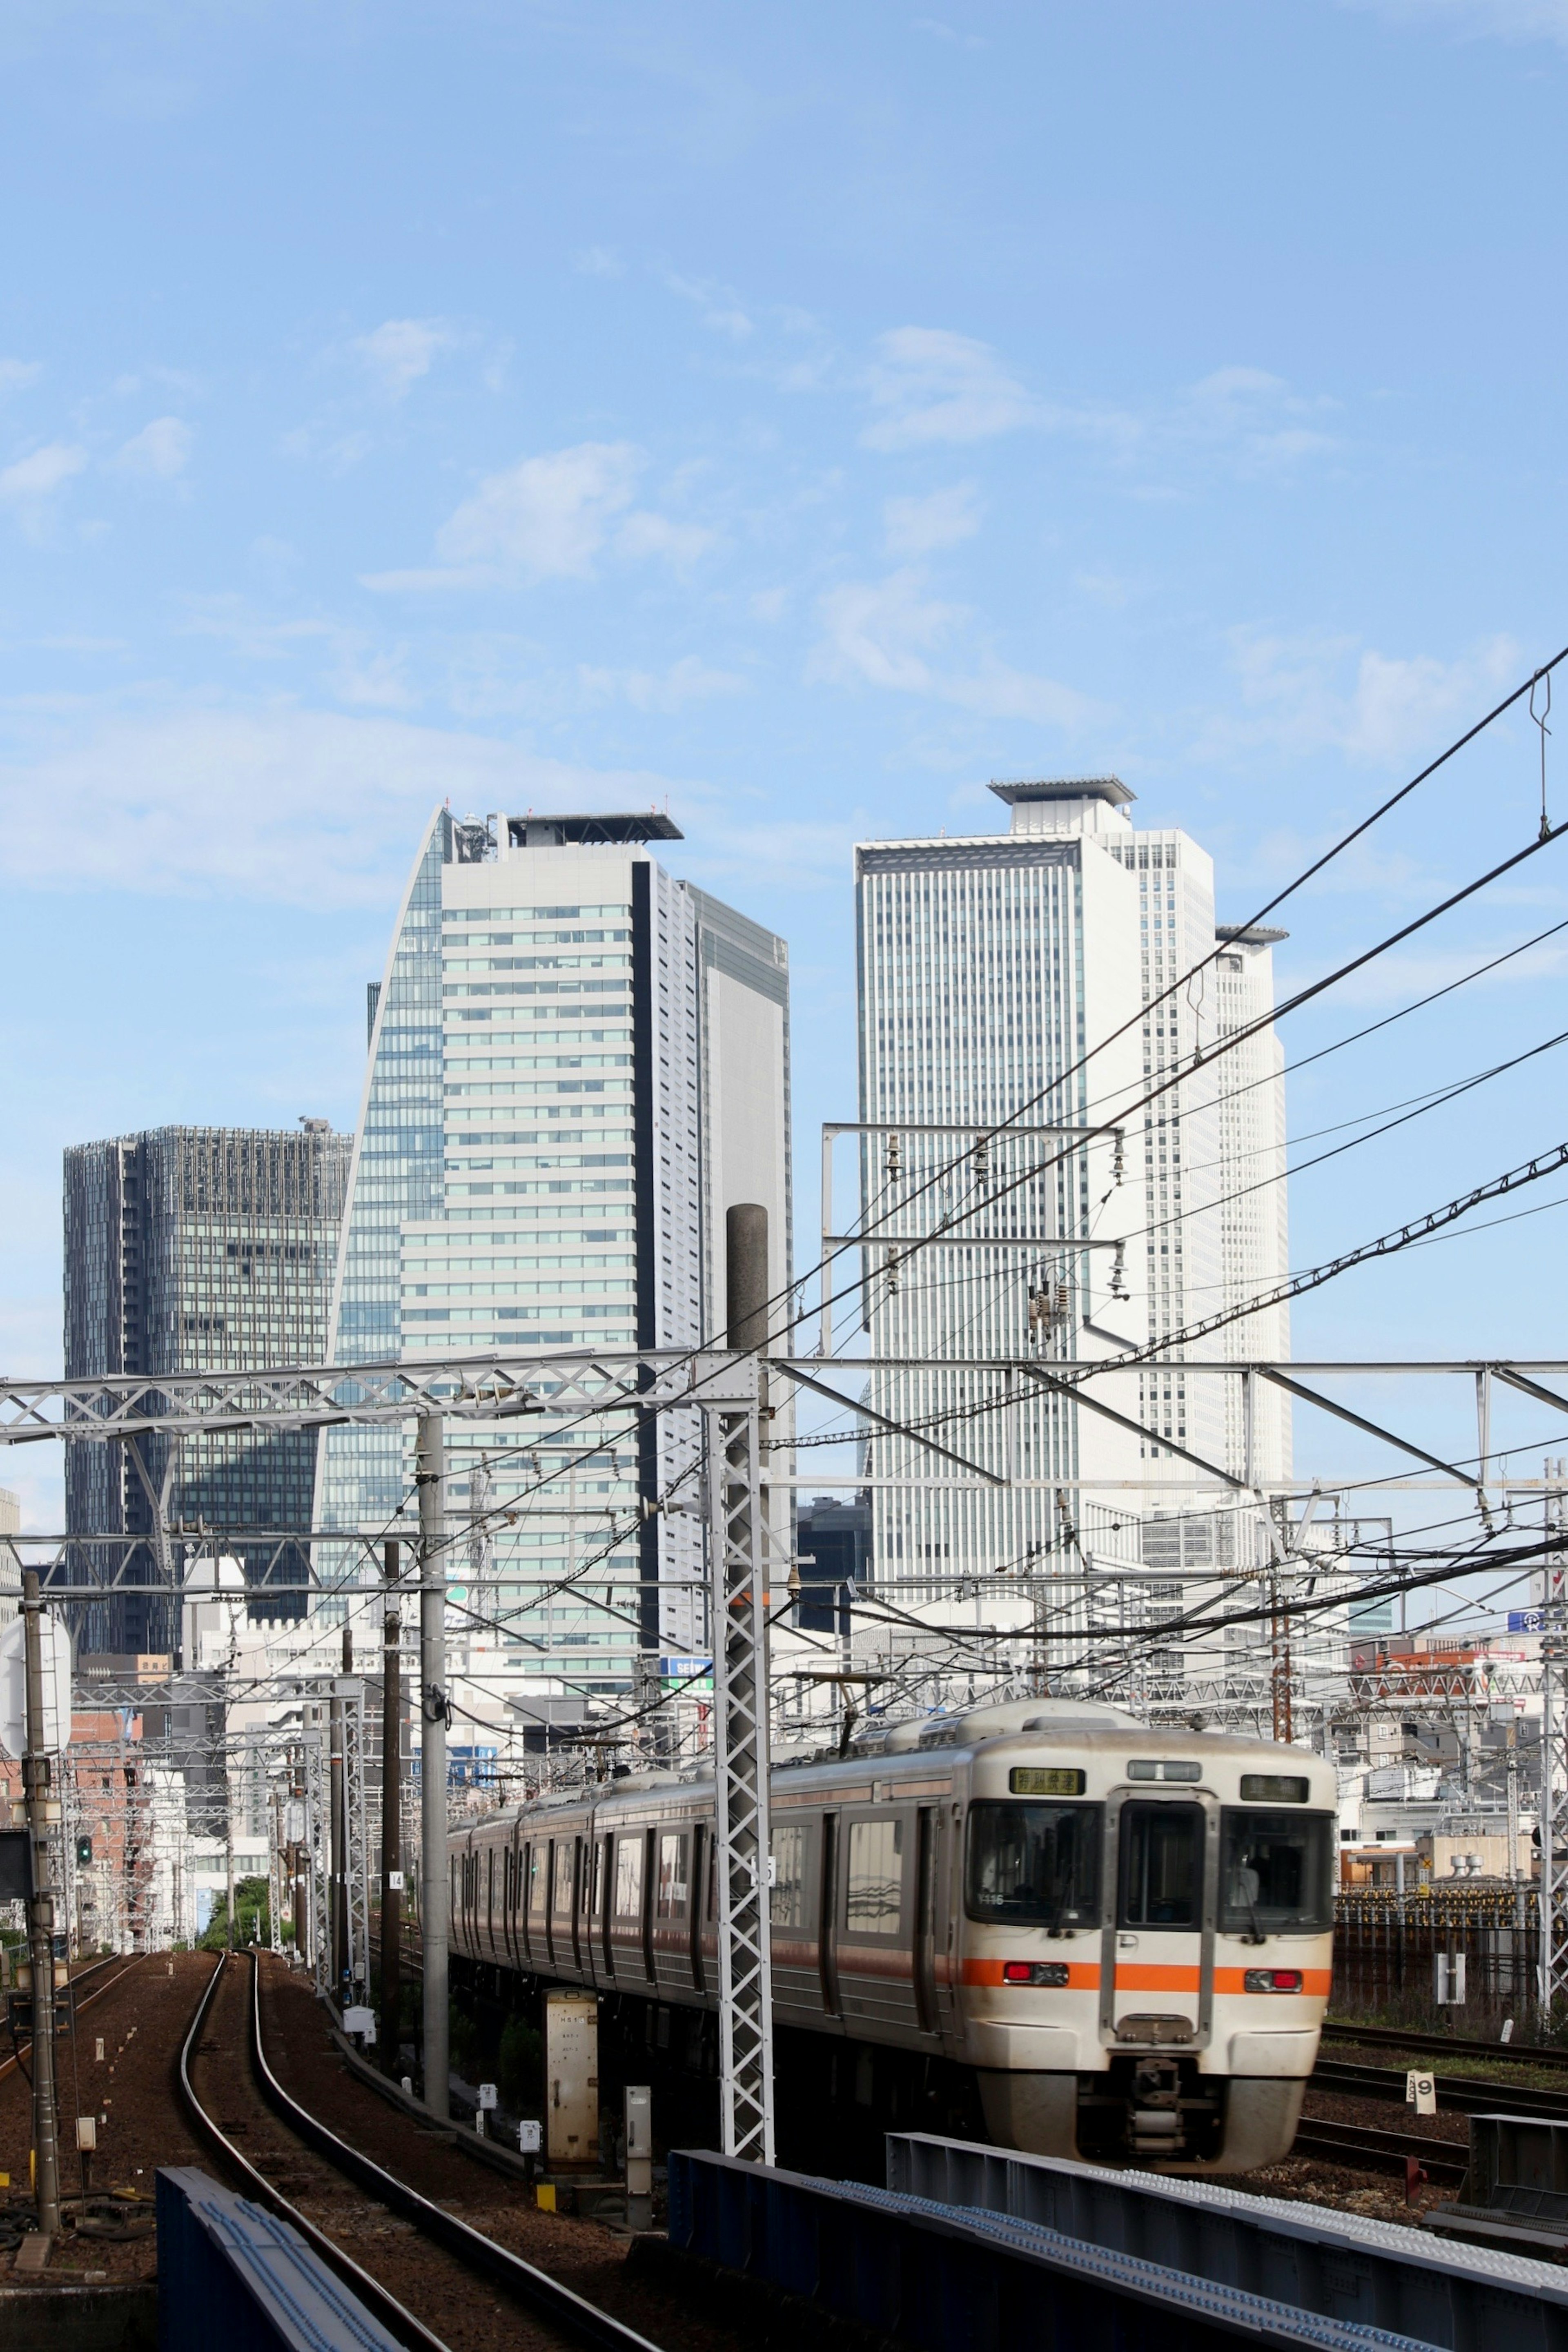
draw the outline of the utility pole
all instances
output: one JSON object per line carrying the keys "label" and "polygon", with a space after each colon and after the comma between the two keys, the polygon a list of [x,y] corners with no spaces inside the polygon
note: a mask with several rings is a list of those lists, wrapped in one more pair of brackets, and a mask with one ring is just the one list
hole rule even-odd
{"label": "utility pole", "polygon": [[381,1949],[381,2052],[384,2070],[395,2078],[399,2073],[401,1990],[402,1863],[401,1858],[401,1727],[400,1619],[395,1598],[399,1569],[399,1544],[392,1538],[384,1546],[384,1570],[389,1597],[384,1621],[383,1692],[382,1864],[380,1922]]}
{"label": "utility pole", "polygon": [[58,2147],[55,2072],[54,1972],[54,1906],[49,1885],[47,1839],[49,1824],[59,1813],[58,1801],[50,1796],[51,1763],[46,1739],[41,1603],[37,1573],[28,1570],[25,1576],[26,1743],[23,1770],[27,1824],[31,1843],[31,1893],[28,1914],[32,1984],[33,2121],[38,2229],[47,2240],[58,2237],[60,2230]]}
{"label": "utility pole", "polygon": [[446,1685],[445,1630],[447,1566],[444,1545],[444,1435],[440,1416],[425,1412],[417,1422],[416,1470],[420,1533],[419,1544],[421,1664],[421,1920],[423,1970],[423,2054],[425,2106],[443,2122],[449,2116],[448,1915],[447,1806],[447,1735],[448,1706]]}
{"label": "utility pole", "polygon": [[760,1456],[765,1395],[756,1353],[768,1344],[768,1213],[758,1204],[736,1204],[727,1211],[727,1348],[745,1357],[750,1392],[709,1410],[710,1622],[714,1675],[717,1865],[719,1876],[721,2119],[724,2154],[772,2164],[774,2154],[769,1865],[769,1693],[765,1583],[766,1538]]}
{"label": "utility pole", "polygon": [[[329,1704],[329,1741],[331,1895],[333,1998],[340,2010],[348,1997],[351,1953],[349,1885],[350,1837],[346,1711],[349,1703],[341,1686]],[[345,1681],[353,1675],[353,1635],[346,1622],[342,1633],[342,1672]]]}

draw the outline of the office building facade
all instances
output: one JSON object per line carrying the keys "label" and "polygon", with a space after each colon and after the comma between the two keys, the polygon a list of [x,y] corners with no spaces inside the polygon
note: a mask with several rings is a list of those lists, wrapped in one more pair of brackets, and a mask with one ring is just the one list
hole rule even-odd
{"label": "office building facade", "polygon": [[[1283,1186],[1236,1200],[1238,1188],[1282,1163],[1282,1107],[1272,1030],[1245,1047],[1246,1067],[1197,1072],[1145,1108],[1142,1096],[1268,1002],[1270,933],[1228,934],[1217,967],[1165,999],[1166,989],[1215,945],[1212,862],[1184,833],[1135,831],[1127,786],[1108,776],[993,785],[1011,814],[1006,835],[865,844],[857,852],[863,1208],[879,1238],[861,1256],[872,1358],[1035,1360],[1029,1371],[878,1370],[868,1395],[877,1412],[919,1425],[1007,1488],[984,1486],[903,1438],[871,1434],[875,1575],[921,1602],[963,1577],[1046,1571],[1068,1580],[1039,1655],[1047,1667],[1102,1615],[1120,1622],[1167,1598],[1143,1570],[1142,1523],[1154,1510],[1190,1511],[1196,1473],[1183,1455],[1242,1473],[1243,1432],[1218,1381],[1142,1368],[1098,1379],[1083,1394],[1116,1410],[1119,1423],[1048,1383],[1053,1366],[1108,1360],[1257,1291],[1284,1265]],[[1277,1479],[1288,1465],[1288,1424],[1276,1410],[1253,1429],[1252,1475]],[[1183,1533],[1180,1552],[1255,1539],[1212,1517],[1218,1482],[1207,1481],[1207,1538]],[[898,1243],[940,1229],[944,1238],[899,1265]],[[1186,1352],[1213,1359],[1237,1345],[1222,1333]],[[1274,1318],[1269,1352],[1283,1353],[1283,1318]]]}
{"label": "office building facade", "polygon": [[[788,964],[784,941],[661,867],[648,845],[680,836],[663,815],[491,817],[458,823],[436,815],[413,870],[383,981],[372,991],[369,1067],[335,1285],[334,1360],[368,1362],[474,1349],[590,1351],[692,1346],[724,1328],[724,1216],[729,1204],[757,1201],[769,1210],[772,1289],[786,1295],[790,1274]],[[453,1639],[480,1628],[514,1671],[564,1678],[574,1691],[621,1691],[648,1650],[689,1654],[704,1643],[697,1416],[670,1412],[639,1433],[625,1414],[574,1423],[447,1423],[448,1505],[455,1550]],[[407,1518],[411,1467],[402,1431],[343,1428],[322,1441],[317,1524],[349,1531]],[[341,1573],[353,1583],[363,1572],[345,1545]]]}
{"label": "office building facade", "polygon": [[[325,1360],[331,1294],[352,1139],[310,1118],[297,1131],[170,1127],[68,1149],[64,1165],[65,1375],[214,1372]],[[66,1445],[67,1531],[77,1539],[123,1534],[144,1539],[128,1582],[145,1584],[160,1572],[156,1513],[173,1528],[212,1531],[245,1567],[256,1611],[284,1617],[304,1614],[309,1552],[262,1540],[310,1529],[316,1440],[310,1432],[146,1437],[132,1444]],[[78,1639],[84,1651],[124,1654],[170,1652],[177,1642],[177,1608],[155,1593],[128,1592],[81,1609]],[[263,1580],[297,1589],[267,1602]],[[122,1553],[104,1547],[98,1565],[111,1570]]]}

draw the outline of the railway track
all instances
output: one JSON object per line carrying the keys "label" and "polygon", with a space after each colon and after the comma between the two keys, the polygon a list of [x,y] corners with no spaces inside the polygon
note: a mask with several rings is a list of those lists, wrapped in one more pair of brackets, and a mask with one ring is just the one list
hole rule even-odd
{"label": "railway track", "polygon": [[1552,2045],[1480,2040],[1330,2021],[1323,2028],[1324,2041],[1441,2054],[1453,2053],[1568,2071],[1568,2049]]}
{"label": "railway track", "polygon": [[[1483,2114],[1501,2112],[1549,2121],[1568,2121],[1568,2086],[1563,2092],[1466,2076],[1433,2075],[1434,2086],[1439,2106],[1457,2113]],[[1405,2070],[1320,2060],[1310,2078],[1314,2086],[1325,2090],[1403,2103],[1406,2095]]]}
{"label": "railway track", "polygon": [[[91,1965],[73,1979],[72,1990],[79,1993],[81,1987],[92,1980],[92,1990],[83,1998],[76,1998],[73,2015],[79,2019],[144,1961],[148,1955],[112,1956]],[[17,2051],[0,2062],[0,2082],[16,2072],[21,2064],[22,2052]],[[31,2052],[31,2034],[23,2037],[23,2049]],[[109,1969],[115,1971],[100,1982],[95,1980]]]}
{"label": "railway track", "polygon": [[1304,2117],[1297,2132],[1291,2153],[1360,2169],[1404,2171],[1413,2158],[1433,2184],[1459,2185],[1468,2170],[1468,2153],[1464,2144]]}
{"label": "railway track", "polygon": [[[453,2352],[460,2338],[464,2343],[549,2347],[590,2346],[596,2352],[658,2352],[646,2336],[405,2181],[335,2133],[290,2095],[269,2063],[264,2042],[259,1963],[223,1958],[207,1984],[186,2034],[178,2067],[181,2093],[200,2136],[256,2200],[289,2221],[410,2352]],[[521,2326],[515,2310],[497,2326],[496,2288],[527,2311],[535,2325]],[[352,2235],[365,2259],[357,2261],[338,2240]],[[425,2317],[409,2308],[404,2295],[421,2305]],[[395,2292],[384,2272],[395,2275],[403,2294]],[[437,2316],[446,2333],[437,2334],[429,2318]],[[345,2183],[359,2195],[345,2202]]]}

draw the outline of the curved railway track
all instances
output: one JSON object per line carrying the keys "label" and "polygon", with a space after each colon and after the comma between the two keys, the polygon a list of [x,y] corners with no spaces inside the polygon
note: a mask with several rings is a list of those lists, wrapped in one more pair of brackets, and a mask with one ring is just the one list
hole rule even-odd
{"label": "curved railway track", "polygon": [[[289,2095],[268,2061],[262,2032],[259,1963],[251,1956],[248,1985],[237,1982],[243,1964],[224,1955],[205,1990],[181,2050],[178,2071],[181,2092],[199,2134],[258,2201],[289,2221],[410,2352],[448,2352],[447,2342],[408,2308],[384,2280],[357,2262],[295,2201],[302,2192],[321,2203],[321,2184],[307,2176],[324,2168],[354,2189],[426,2242],[426,2253],[437,2249],[447,2276],[439,2307],[452,2310],[451,2296],[471,2303],[478,2282],[502,2290],[533,2316],[539,2342],[594,2347],[595,2352],[658,2352],[647,2337],[415,2189],[341,2137]],[[221,2055],[225,2045],[202,2039],[220,2003],[237,2028],[242,2003],[247,2059],[216,2096],[196,2083],[200,2058]],[[256,2116],[217,2116],[215,2107],[243,2104],[246,2092],[266,2120],[266,2130],[255,2132]],[[251,2141],[248,2154],[235,2142],[237,2131]],[[515,2318],[507,2340],[517,2341]],[[301,2163],[301,2148],[317,2163]]]}

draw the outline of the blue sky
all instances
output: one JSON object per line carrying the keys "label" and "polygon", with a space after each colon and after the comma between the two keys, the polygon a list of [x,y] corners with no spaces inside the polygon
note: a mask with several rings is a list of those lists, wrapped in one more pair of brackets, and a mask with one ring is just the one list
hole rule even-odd
{"label": "blue sky", "polygon": [[[0,45],[0,772],[8,1028],[0,1138],[0,1361],[13,1372],[58,1365],[58,1155],[65,1142],[162,1121],[352,1121],[362,1072],[364,980],[380,971],[397,889],[427,808],[668,803],[688,837],[670,863],[786,934],[795,954],[798,1181],[806,1261],[817,1123],[853,1104],[850,844],[886,833],[992,828],[989,775],[1117,769],[1149,822],[1186,824],[1216,855],[1223,911],[1246,915],[1293,866],[1566,639],[1562,264],[1565,0],[973,6],[931,16],[863,7],[87,5],[9,8]],[[1523,719],[1500,730],[1290,910],[1286,976],[1307,977],[1531,836],[1538,815],[1537,738]],[[1561,1219],[1549,1213],[1338,1285],[1297,1315],[1302,1352],[1550,1352],[1562,1347]],[[1307,1264],[1560,1139],[1561,1055],[1302,1181],[1293,1199],[1293,1260]],[[1303,1130],[1406,1097],[1554,1031],[1564,961],[1556,946],[1301,1077],[1291,1108]],[[1568,913],[1561,850],[1292,1030],[1304,1051]],[[59,1507],[43,1460],[5,1470],[46,1524]],[[1568,674],[1553,773],[1568,814]]]}

